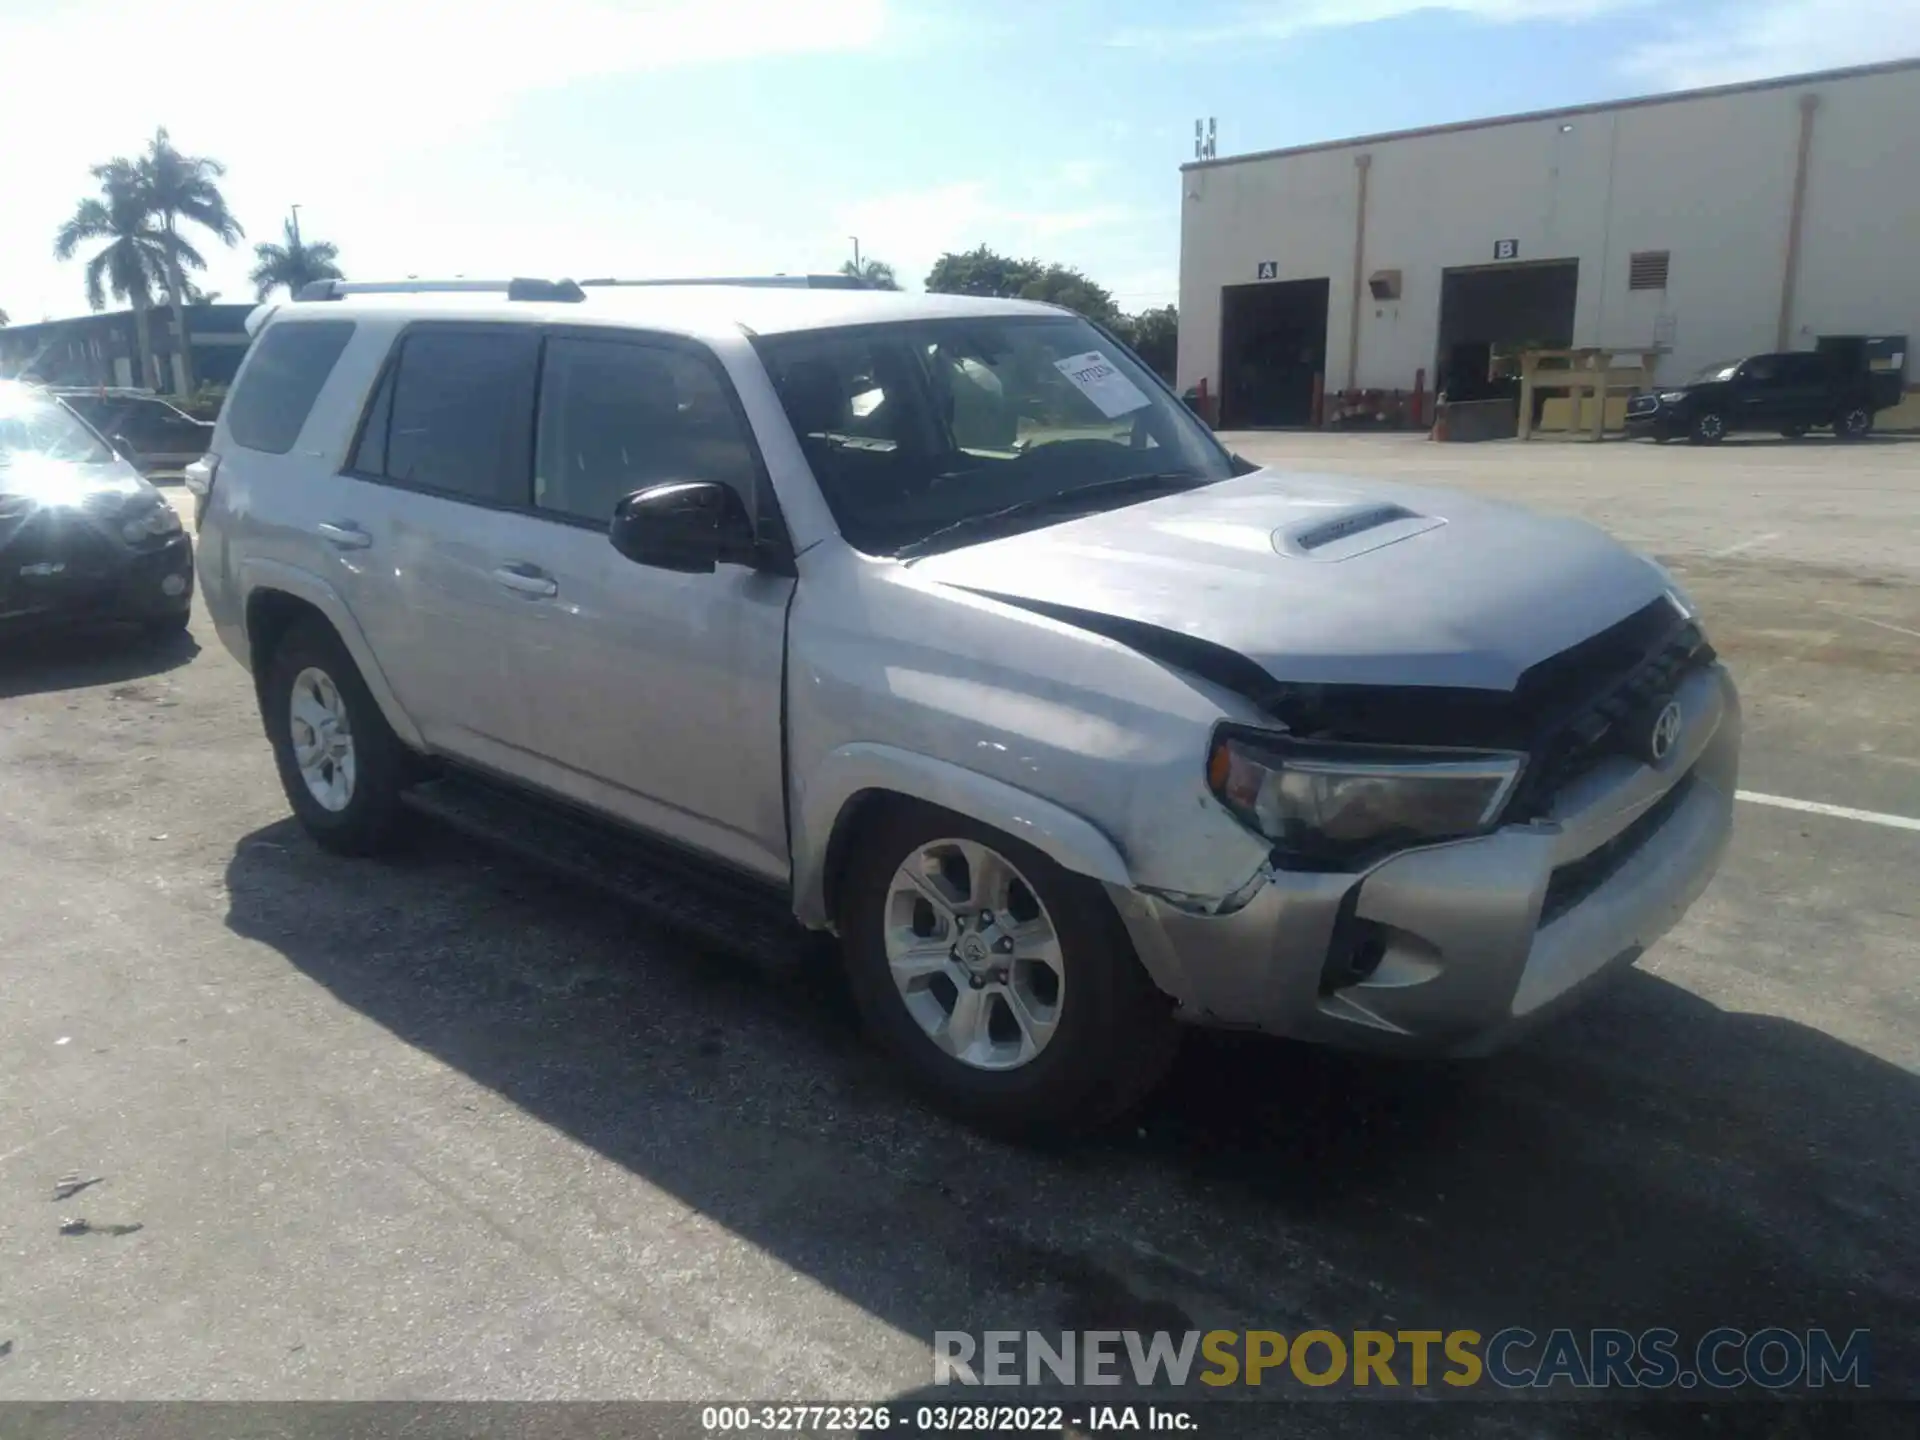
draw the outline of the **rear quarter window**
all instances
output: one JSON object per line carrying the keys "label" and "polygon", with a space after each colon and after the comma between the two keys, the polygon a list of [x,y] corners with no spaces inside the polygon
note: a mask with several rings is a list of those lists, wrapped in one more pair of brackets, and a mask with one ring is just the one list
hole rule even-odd
{"label": "rear quarter window", "polygon": [[258,340],[224,409],[229,433],[234,443],[249,449],[283,455],[291,450],[320,391],[355,330],[351,320],[272,324]]}

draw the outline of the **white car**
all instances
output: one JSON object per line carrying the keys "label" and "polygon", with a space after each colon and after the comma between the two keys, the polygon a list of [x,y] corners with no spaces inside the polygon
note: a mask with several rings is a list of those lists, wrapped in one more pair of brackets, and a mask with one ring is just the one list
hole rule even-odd
{"label": "white car", "polygon": [[1450,493],[1256,469],[1236,459],[1124,346],[1076,315],[1037,303],[776,285],[598,286],[521,281],[360,288],[335,282],[263,314],[206,459],[189,474],[201,502],[200,581],[220,636],[252,672],[291,806],[319,842],[345,852],[375,849],[409,802],[612,880],[699,923],[744,923],[769,912],[836,935],[870,1028],[934,1096],[977,1122],[1031,1133],[1084,1124],[1121,1112],[1159,1078],[1182,1021],[1406,1051],[1480,1052],[1569,1000],[1658,939],[1710,881],[1729,836],[1740,730],[1737,695],[1673,578],[1590,526]]}

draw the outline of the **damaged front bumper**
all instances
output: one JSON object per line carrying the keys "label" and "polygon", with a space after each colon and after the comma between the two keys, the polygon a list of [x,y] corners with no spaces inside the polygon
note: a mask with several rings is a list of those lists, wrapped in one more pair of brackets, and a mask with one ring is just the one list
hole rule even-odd
{"label": "damaged front bumper", "polygon": [[1355,1047],[1419,1053],[1480,1053],[1574,1001],[1604,975],[1633,961],[1673,926],[1711,881],[1730,837],[1741,734],[1739,697],[1723,666],[1695,671],[1676,693],[1685,723],[1671,753],[1659,764],[1611,756],[1561,790],[1546,818],[1479,837],[1400,853],[1357,875],[1275,871],[1239,909],[1209,915],[1142,891],[1109,887],[1138,954],[1157,984],[1177,1001],[1182,1018]]}

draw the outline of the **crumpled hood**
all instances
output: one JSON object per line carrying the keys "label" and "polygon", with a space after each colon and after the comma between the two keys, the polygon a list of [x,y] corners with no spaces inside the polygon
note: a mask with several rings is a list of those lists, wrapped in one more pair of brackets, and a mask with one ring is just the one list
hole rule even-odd
{"label": "crumpled hood", "polygon": [[1661,596],[1668,582],[1654,566],[1589,524],[1453,492],[1263,469],[1210,486],[919,559],[912,567],[921,578],[1039,607],[1070,621],[1077,613],[1148,625],[1230,649],[1283,683],[1384,684],[1511,690],[1527,668],[1612,625]]}

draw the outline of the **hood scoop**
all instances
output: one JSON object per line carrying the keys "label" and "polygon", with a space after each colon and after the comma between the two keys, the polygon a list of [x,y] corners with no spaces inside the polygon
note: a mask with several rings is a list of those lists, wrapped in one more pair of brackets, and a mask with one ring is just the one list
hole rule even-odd
{"label": "hood scoop", "polygon": [[1376,502],[1338,508],[1332,513],[1275,530],[1271,536],[1274,550],[1282,555],[1324,562],[1346,560],[1443,526],[1448,522],[1441,518],[1421,515],[1397,503]]}

